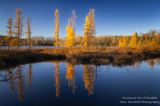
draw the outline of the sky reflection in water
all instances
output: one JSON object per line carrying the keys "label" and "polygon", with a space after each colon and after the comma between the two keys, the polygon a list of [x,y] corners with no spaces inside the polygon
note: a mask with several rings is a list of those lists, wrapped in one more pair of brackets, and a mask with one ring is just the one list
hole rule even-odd
{"label": "sky reflection in water", "polygon": [[64,62],[53,61],[49,62],[31,63],[32,64],[21,65],[14,68],[3,70],[0,71],[0,105],[5,106],[10,106],[17,105],[15,106],[24,105],[53,105],[51,104],[60,105],[96,105],[94,106],[111,104],[112,105],[118,105],[120,100],[121,100],[122,96],[153,96],[160,97],[159,85],[160,79],[160,59],[152,59],[142,62],[138,62],[133,65],[129,66],[124,66],[118,67],[120,66],[104,65],[99,66],[91,65],[75,65],[70,63]]}

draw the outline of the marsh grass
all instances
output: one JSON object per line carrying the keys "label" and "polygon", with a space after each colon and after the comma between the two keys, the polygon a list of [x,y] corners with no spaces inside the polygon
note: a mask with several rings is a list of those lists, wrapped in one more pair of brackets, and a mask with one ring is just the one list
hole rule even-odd
{"label": "marsh grass", "polygon": [[137,61],[140,61],[152,58],[155,58],[160,57],[160,48],[144,48],[138,49],[134,48],[84,48],[62,48],[54,49],[56,48],[52,49],[14,49],[4,50],[0,50],[0,68],[14,66],[20,64],[30,63],[35,62],[51,60],[65,60],[74,64],[108,64],[112,63],[114,65],[119,65],[132,64]]}

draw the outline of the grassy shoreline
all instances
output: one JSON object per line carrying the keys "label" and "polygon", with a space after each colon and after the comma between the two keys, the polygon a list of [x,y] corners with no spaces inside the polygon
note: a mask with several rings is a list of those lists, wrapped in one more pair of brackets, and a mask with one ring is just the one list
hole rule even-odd
{"label": "grassy shoreline", "polygon": [[[16,66],[16,65],[30,63],[43,61],[54,60],[63,60],[65,59],[65,55],[61,53],[62,54],[59,54],[51,50],[50,51],[46,49],[47,50],[43,49],[30,49],[32,50],[26,49],[22,49],[18,50],[1,50],[0,55],[0,68],[4,68]],[[48,52],[45,52],[46,51]],[[55,53],[52,53],[53,52]]]}
{"label": "grassy shoreline", "polygon": [[32,50],[26,49],[22,49],[12,50],[14,49],[8,50],[0,50],[0,68],[4,68],[11,67],[21,64],[37,62],[43,61],[56,60],[65,60],[74,64],[99,64],[97,65],[104,64],[108,64],[112,63],[114,65],[119,65],[132,64],[137,61],[148,60],[146,59],[156,58],[160,57],[160,48],[145,48],[141,49],[121,48],[91,48],[85,49],[75,48],[69,49],[65,48],[61,48],[57,49],[30,49]]}
{"label": "grassy shoreline", "polygon": [[114,65],[131,65],[136,62],[150,59],[155,58],[159,58],[160,56],[160,49],[139,49],[123,48],[117,48],[113,49],[105,49],[104,51],[100,52],[99,51],[93,52],[85,52],[77,53],[72,53],[68,55],[67,56],[66,60],[74,64],[74,63],[83,64],[98,64],[96,65],[105,64],[110,64],[110,63]]}

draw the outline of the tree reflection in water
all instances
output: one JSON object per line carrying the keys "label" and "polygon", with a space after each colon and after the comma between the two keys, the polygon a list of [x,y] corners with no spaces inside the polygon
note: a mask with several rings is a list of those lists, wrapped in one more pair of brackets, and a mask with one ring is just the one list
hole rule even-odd
{"label": "tree reflection in water", "polygon": [[154,67],[157,62],[156,61],[158,60],[154,59],[150,59],[146,61],[152,70],[153,68],[154,70]]}
{"label": "tree reflection in water", "polygon": [[93,94],[94,80],[94,69],[93,71],[94,67],[91,65],[83,65],[83,77],[84,85],[87,91],[88,91],[88,95],[92,95]]}
{"label": "tree reflection in water", "polygon": [[19,76],[18,81],[18,90],[19,100],[22,101],[23,101],[24,97],[24,87],[23,89],[24,85],[22,72],[21,67],[22,66],[18,66],[16,72],[17,76]]}
{"label": "tree reflection in water", "polygon": [[25,76],[22,75],[23,71],[22,73],[22,68],[20,65],[15,68],[13,68],[7,69],[7,70],[0,73],[0,81],[3,82],[7,82],[9,84],[9,88],[13,91],[16,91],[14,92],[18,91],[18,95],[19,101],[23,101],[24,99],[24,78],[23,77]]}
{"label": "tree reflection in water", "polygon": [[28,71],[29,81],[28,80],[29,84],[30,88],[32,85],[32,64],[30,62],[29,67],[29,73]]}
{"label": "tree reflection in water", "polygon": [[[20,65],[15,68],[11,68],[4,71],[0,72],[0,81],[4,81],[8,83],[11,90],[16,92],[17,90],[18,92],[19,101],[23,101],[24,99],[24,74],[21,66]],[[94,74],[95,76],[94,70],[94,66],[92,65],[83,65],[83,76],[84,86],[87,91],[88,91],[88,95],[92,95],[93,94],[94,80]],[[66,63],[66,74],[65,78],[68,80],[68,84],[69,88],[71,88],[73,94],[75,94],[76,87],[75,78],[75,74],[74,65],[70,63]],[[55,85],[56,93],[56,97],[59,97],[60,95],[60,82],[61,84],[60,77],[60,66],[58,61],[54,62],[52,62],[54,65],[54,75]],[[27,65],[28,69],[27,71],[28,75],[27,81],[30,88],[32,87],[32,75],[33,77],[32,63],[31,63]]]}
{"label": "tree reflection in water", "polygon": [[[27,76],[27,80],[26,81],[29,86],[29,88],[32,88],[33,73],[32,64],[33,63],[25,65],[29,68],[22,69],[22,65],[21,67],[20,65],[14,68],[7,69],[4,71],[0,71],[0,81],[3,82],[7,83],[11,91],[18,92],[18,97],[20,101],[23,101],[24,99],[24,81],[24,76]],[[60,97],[61,91],[61,80],[60,76],[60,72],[64,73],[65,75],[61,77],[66,78],[68,83],[68,86],[71,90],[74,95],[77,88],[76,83],[77,82],[80,82],[77,80],[76,82],[75,70],[76,69],[77,69],[74,64],[70,63],[65,63],[66,67],[66,73],[63,71],[65,70],[60,70],[60,62],[56,61],[51,63],[52,64],[54,64],[54,72],[55,90],[55,95],[56,97]],[[97,74],[97,70],[97,66],[93,65],[85,64],[83,65],[78,65],[83,68],[82,69],[83,73],[82,74],[82,78],[84,85],[84,87],[87,92],[89,96],[92,95],[93,95],[94,86],[94,82],[96,78]],[[146,60],[146,64],[152,68],[153,70],[155,65],[156,64],[160,64],[160,59],[149,59],[151,60]],[[139,62],[135,62],[131,67],[137,69],[142,66],[140,65],[143,63]],[[23,72],[23,71],[27,71],[27,74]],[[53,69],[51,69],[52,71],[53,74]],[[100,67],[103,68],[103,66]],[[98,69],[98,70],[102,70],[100,69]],[[129,70],[126,71],[129,72]],[[53,76],[52,77],[53,79]]]}
{"label": "tree reflection in water", "polygon": [[72,90],[73,95],[75,92],[76,87],[75,82],[75,76],[74,78],[75,73],[74,69],[74,65],[70,63],[66,63],[67,70],[66,71],[66,78],[68,81],[68,85]]}
{"label": "tree reflection in water", "polygon": [[14,91],[15,90],[14,77],[12,70],[12,68],[11,68],[7,70],[8,72],[8,76],[10,80],[9,81],[9,85],[12,91]]}
{"label": "tree reflection in water", "polygon": [[56,97],[59,97],[60,95],[60,73],[59,66],[59,62],[54,62],[55,66],[55,68],[54,72],[55,70],[54,75],[55,81],[56,93]]}

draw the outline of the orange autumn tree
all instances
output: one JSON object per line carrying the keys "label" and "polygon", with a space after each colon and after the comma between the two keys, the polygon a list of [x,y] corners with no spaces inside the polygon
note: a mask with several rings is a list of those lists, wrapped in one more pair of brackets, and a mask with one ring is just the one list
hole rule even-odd
{"label": "orange autumn tree", "polygon": [[89,38],[90,40],[89,35],[91,35],[91,23],[88,16],[86,16],[86,18],[84,26],[84,34],[83,43],[85,48],[87,48],[89,45]]}
{"label": "orange autumn tree", "polygon": [[118,46],[124,48],[122,47],[127,47],[128,45],[127,46],[128,42],[128,39],[129,41],[128,36],[123,36],[119,39]]}
{"label": "orange autumn tree", "polygon": [[132,48],[136,48],[138,43],[138,36],[137,32],[134,32],[131,38],[130,43],[130,47]]}
{"label": "orange autumn tree", "polygon": [[94,15],[95,17],[94,9],[90,9],[90,10],[87,16],[86,17],[84,27],[84,33],[83,44],[86,49],[90,44],[90,40],[91,41],[95,34],[95,24]]}
{"label": "orange autumn tree", "polygon": [[55,24],[54,27],[55,25],[54,32],[54,42],[56,47],[60,46],[59,45],[59,10],[57,8],[55,11],[55,15],[54,13],[55,17]]}
{"label": "orange autumn tree", "polygon": [[72,11],[72,15],[68,20],[68,24],[66,28],[66,34],[67,32],[66,41],[66,46],[69,47],[73,47],[74,46],[75,34],[75,25],[76,15],[75,10]]}
{"label": "orange autumn tree", "polygon": [[152,47],[150,48],[157,47],[157,45],[156,38],[154,37],[152,37],[147,46]]}

